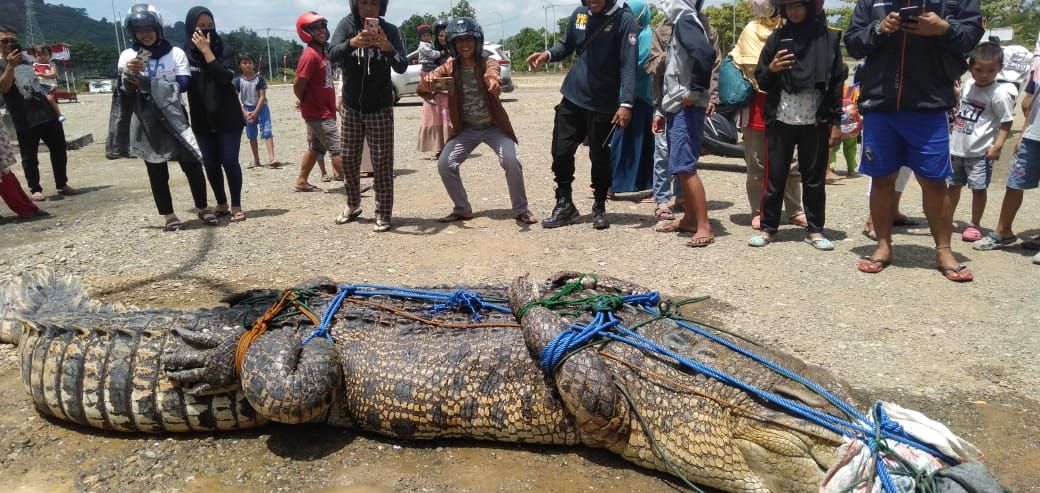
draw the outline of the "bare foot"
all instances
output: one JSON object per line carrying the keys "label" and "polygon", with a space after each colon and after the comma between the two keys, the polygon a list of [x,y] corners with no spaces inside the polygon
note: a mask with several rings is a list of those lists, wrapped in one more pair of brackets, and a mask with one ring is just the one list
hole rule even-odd
{"label": "bare foot", "polygon": [[789,220],[790,224],[795,225],[801,227],[808,227],[808,224],[806,216],[804,213],[800,213],[790,217]]}

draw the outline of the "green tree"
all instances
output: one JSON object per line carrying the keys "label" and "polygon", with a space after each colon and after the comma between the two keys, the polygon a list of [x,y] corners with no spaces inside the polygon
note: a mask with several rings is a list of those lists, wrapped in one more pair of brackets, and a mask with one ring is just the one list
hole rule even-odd
{"label": "green tree", "polygon": [[476,10],[471,6],[467,0],[461,0],[453,5],[450,12],[446,13],[442,12],[442,16],[450,18],[463,17],[467,17],[476,18]]}
{"label": "green tree", "polygon": [[437,19],[432,14],[426,13],[421,14],[414,14],[401,23],[399,29],[401,33],[402,39],[406,52],[410,52],[414,50],[418,49],[419,38],[417,28],[420,25],[425,24],[433,26]]}
{"label": "green tree", "polygon": [[720,48],[726,54],[734,45],[745,25],[755,17],[748,1],[737,1],[708,7],[703,10],[711,25],[718,32]]}

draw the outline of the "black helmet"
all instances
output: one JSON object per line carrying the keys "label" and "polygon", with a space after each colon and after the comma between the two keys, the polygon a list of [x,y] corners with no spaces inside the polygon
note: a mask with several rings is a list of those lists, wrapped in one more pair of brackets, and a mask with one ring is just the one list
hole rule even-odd
{"label": "black helmet", "polygon": [[441,31],[447,29],[449,23],[449,19],[437,19],[433,27],[433,31],[435,35]]}
{"label": "black helmet", "polygon": [[482,29],[475,19],[468,17],[460,17],[451,21],[448,26],[446,32],[448,47],[451,56],[457,58],[458,54],[455,48],[454,42],[456,39],[469,36],[475,38],[475,55],[478,60],[483,56],[484,34]]}
{"label": "black helmet", "polygon": [[129,36],[134,40],[134,28],[147,27],[156,32],[159,39],[164,39],[164,31],[162,19],[159,13],[152,5],[146,4],[136,4],[130,8],[124,23],[125,28]]}
{"label": "black helmet", "polygon": [[[385,17],[388,8],[388,4],[389,0],[380,0],[380,10],[379,17]],[[358,15],[358,0],[350,0],[350,8],[352,13],[356,16]]]}

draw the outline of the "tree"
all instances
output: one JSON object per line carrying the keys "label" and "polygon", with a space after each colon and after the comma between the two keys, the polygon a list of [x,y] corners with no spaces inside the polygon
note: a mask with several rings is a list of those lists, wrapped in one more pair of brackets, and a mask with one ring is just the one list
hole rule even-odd
{"label": "tree", "polygon": [[[452,18],[463,17],[467,17],[476,18],[476,10],[471,6],[467,0],[459,0],[459,2],[454,5],[449,13],[447,13],[446,17]],[[445,13],[441,14],[445,15]]]}
{"label": "tree", "polygon": [[722,53],[728,53],[735,43],[745,25],[755,17],[749,2],[739,1],[734,3],[725,3],[715,6],[707,7],[703,11],[718,34],[719,43]]}
{"label": "tree", "polygon": [[418,48],[419,38],[417,28],[419,25],[426,24],[432,27],[435,23],[437,19],[432,14],[426,13],[421,14],[414,14],[401,23],[399,29],[401,33],[402,41],[406,52],[410,52]]}

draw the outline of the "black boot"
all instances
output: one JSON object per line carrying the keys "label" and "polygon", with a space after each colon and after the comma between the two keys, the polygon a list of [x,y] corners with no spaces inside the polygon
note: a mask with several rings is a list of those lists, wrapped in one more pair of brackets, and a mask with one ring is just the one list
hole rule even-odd
{"label": "black boot", "polygon": [[605,201],[596,201],[593,206],[592,211],[593,218],[592,221],[593,228],[597,230],[602,230],[610,227],[610,223],[606,217],[605,208]]}
{"label": "black boot", "polygon": [[567,225],[573,223],[580,215],[578,211],[569,197],[559,197],[550,217],[542,221],[542,228],[555,228]]}

